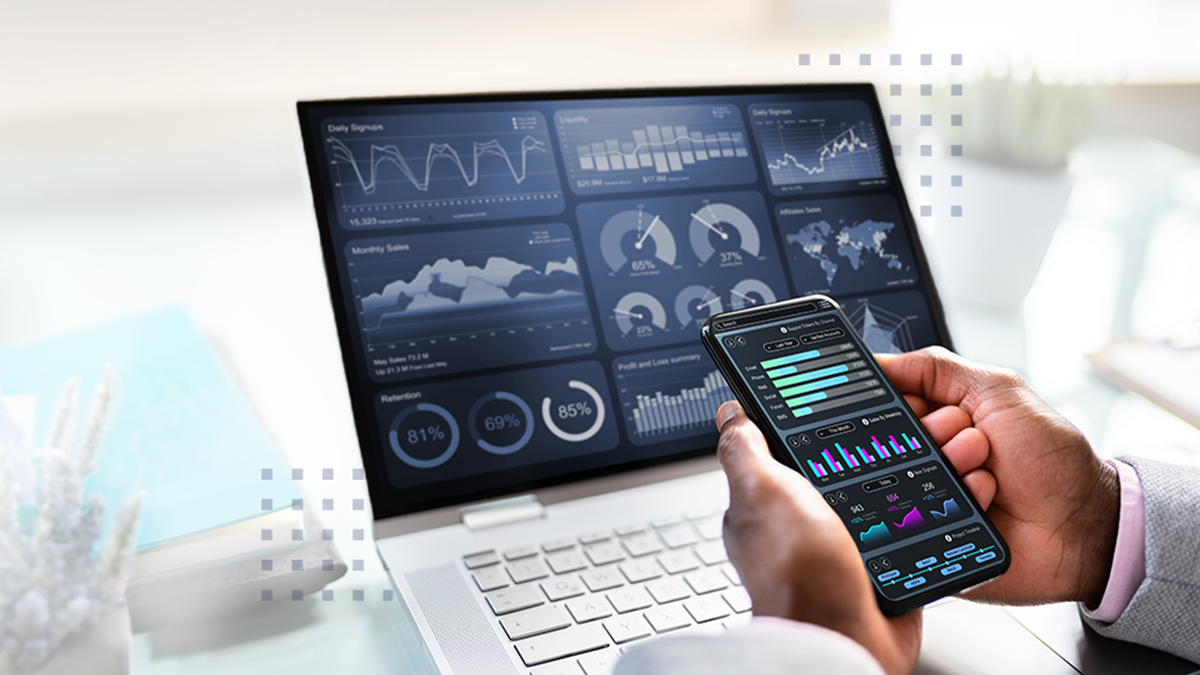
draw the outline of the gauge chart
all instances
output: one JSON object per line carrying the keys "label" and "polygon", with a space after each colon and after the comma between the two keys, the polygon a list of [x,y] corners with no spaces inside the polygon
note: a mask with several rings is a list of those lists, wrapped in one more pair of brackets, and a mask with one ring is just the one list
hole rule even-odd
{"label": "gauge chart", "polygon": [[588,195],[636,191],[659,190],[665,187],[694,187],[751,183],[758,175],[749,151],[741,111],[731,104],[711,105],[560,110],[553,115],[571,189],[575,194]]}
{"label": "gauge chart", "polygon": [[709,202],[692,214],[689,229],[689,240],[693,250],[702,263],[706,263],[720,251],[719,261],[726,264],[741,261],[743,254],[756,258],[760,253],[761,241],[757,225],[746,213],[734,206],[724,203],[713,203]]}
{"label": "gauge chart", "polygon": [[685,327],[694,322],[701,323],[709,317],[725,311],[722,296],[710,287],[692,285],[685,288],[677,295],[675,303],[675,315],[681,327]]}
{"label": "gauge chart", "polygon": [[512,371],[500,374],[458,379],[437,379],[427,384],[383,391],[375,397],[375,409],[391,482],[399,488],[494,472],[614,449],[620,440],[612,402],[603,368],[593,360],[563,365]]}
{"label": "gauge chart", "polygon": [[762,195],[754,192],[736,192],[677,197],[585,203],[576,209],[591,281],[599,306],[611,309],[602,315],[602,328],[607,344],[617,351],[664,346],[696,340],[701,323],[715,313],[772,302],[787,296],[787,288]]}
{"label": "gauge chart", "polygon": [[550,131],[541,112],[517,111],[509,113],[463,113],[443,115],[384,115],[367,118],[332,118],[322,123],[336,209],[343,227],[354,229],[424,225],[479,219],[556,214],[565,209],[557,166],[550,145]]}
{"label": "gauge chart", "polygon": [[629,272],[636,274],[656,271],[659,265],[674,266],[676,259],[676,244],[670,229],[657,215],[639,208],[619,212],[607,220],[600,232],[600,245],[604,260],[612,272],[620,272],[630,262]]}
{"label": "gauge chart", "polygon": [[613,311],[616,324],[623,334],[648,335],[667,330],[667,314],[662,304],[653,296],[644,292],[636,291],[623,296],[618,302]]}

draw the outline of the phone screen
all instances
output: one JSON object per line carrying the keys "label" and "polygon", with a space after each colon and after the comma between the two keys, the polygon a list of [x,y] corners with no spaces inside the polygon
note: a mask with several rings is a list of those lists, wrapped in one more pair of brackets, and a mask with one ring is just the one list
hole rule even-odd
{"label": "phone screen", "polygon": [[[863,343],[879,336],[858,336],[835,302],[822,296],[809,297],[711,317],[704,327],[704,342],[744,407],[768,437],[777,458],[804,474],[840,517],[856,543],[885,611],[898,614],[1001,574],[1008,567],[1008,550],[954,471]],[[866,331],[883,330],[868,322]]]}

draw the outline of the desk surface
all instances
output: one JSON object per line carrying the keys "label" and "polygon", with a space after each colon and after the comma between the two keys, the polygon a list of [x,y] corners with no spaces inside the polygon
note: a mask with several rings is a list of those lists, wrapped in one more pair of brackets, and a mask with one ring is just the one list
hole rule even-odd
{"label": "desk surface", "polygon": [[[314,477],[332,467],[335,480],[303,480],[307,500],[333,500],[321,520],[340,534],[371,527],[369,512],[349,509],[352,498],[366,498],[363,482],[349,480],[351,469],[360,465],[316,234],[298,160],[280,109],[263,114],[266,141],[233,133],[226,139],[212,129],[166,153],[149,147],[59,156],[12,155],[0,161],[0,177],[29,188],[0,193],[7,221],[0,231],[0,347],[167,305],[184,304],[232,368],[288,463]],[[1082,152],[1081,179],[1066,220],[1059,228],[1038,281],[1022,309],[1006,314],[950,305],[947,312],[961,352],[972,358],[1014,367],[1088,435],[1104,455],[1134,451],[1182,462],[1199,463],[1200,432],[1145,401],[1101,382],[1088,368],[1083,355],[1130,331],[1157,336],[1176,319],[1200,317],[1200,302],[1180,279],[1195,266],[1177,264],[1184,252],[1200,250],[1200,216],[1170,189],[1200,165],[1200,160],[1153,141],[1110,139],[1091,142]],[[425,672],[430,666],[399,602],[384,600],[389,584],[371,543],[339,535],[336,543],[353,570],[328,588],[332,596],[278,604],[251,615],[136,636],[133,645],[133,673]],[[1139,648],[1112,645],[1084,631],[1072,606],[1006,609],[953,601],[930,607],[920,672],[1108,673],[1135,662],[1142,672],[1183,673],[1195,667]],[[64,310],[62,300],[83,293],[92,299]]]}

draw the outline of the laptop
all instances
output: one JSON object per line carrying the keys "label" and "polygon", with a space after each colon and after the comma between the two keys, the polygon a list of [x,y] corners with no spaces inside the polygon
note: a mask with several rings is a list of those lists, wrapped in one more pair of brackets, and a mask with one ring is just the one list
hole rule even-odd
{"label": "laptop", "polygon": [[747,621],[751,604],[721,542],[721,518],[729,496],[715,459],[715,412],[732,394],[699,343],[699,325],[711,314],[814,292],[837,298],[873,352],[900,352],[950,341],[939,300],[898,173],[875,90],[867,84],[518,93],[301,102],[298,109],[327,274],[374,517],[377,548],[438,669],[454,675],[516,673],[604,673],[628,647],[679,631],[720,631]]}

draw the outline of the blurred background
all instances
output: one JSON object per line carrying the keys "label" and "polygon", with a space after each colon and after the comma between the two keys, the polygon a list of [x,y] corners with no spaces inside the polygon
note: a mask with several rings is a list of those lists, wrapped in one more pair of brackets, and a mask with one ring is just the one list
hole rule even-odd
{"label": "blurred background", "polygon": [[[907,123],[887,129],[902,152],[901,171],[942,288],[957,346],[967,356],[1016,368],[1109,454],[1149,442],[1167,444],[1163,458],[1199,462],[1200,432],[1149,402],[1098,379],[1084,355],[1132,335],[1158,340],[1200,315],[1196,256],[1200,243],[1200,52],[1200,0],[1010,0],[1002,4],[936,0],[604,0],[411,1],[211,0],[201,3],[112,0],[102,3],[0,0],[0,349],[171,305],[184,305],[228,365],[290,466],[347,470],[360,464],[295,120],[294,102],[303,99],[452,92],[864,80],[876,84],[887,114],[901,114]],[[1005,69],[1054,82],[1095,86],[1094,120],[1069,160],[1075,181],[1031,290],[1006,307],[983,306],[955,295],[938,257],[960,224],[921,179],[929,172],[915,149],[933,133],[909,121],[934,110],[919,86],[943,87]],[[211,646],[263,638],[249,622],[233,623],[205,634],[160,635],[134,643],[136,663],[191,663],[197,672],[244,660],[244,652],[208,653]],[[364,648],[355,658],[395,663],[372,636],[378,622],[344,603],[320,609],[344,640]],[[344,559],[367,562],[333,587],[387,588],[370,540],[340,544]],[[371,527],[368,512],[322,514],[329,527]],[[274,652],[303,648],[304,633],[275,627]],[[309,497],[364,497],[360,482],[325,486]]]}

